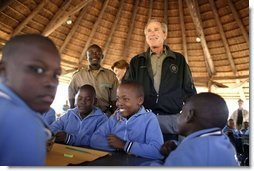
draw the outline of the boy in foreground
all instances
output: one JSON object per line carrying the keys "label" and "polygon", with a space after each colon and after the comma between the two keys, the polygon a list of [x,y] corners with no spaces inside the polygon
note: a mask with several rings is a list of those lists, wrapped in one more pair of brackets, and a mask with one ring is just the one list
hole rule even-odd
{"label": "boy in foreground", "polygon": [[[236,152],[233,146],[230,142],[227,136],[222,133],[222,128],[226,125],[228,116],[228,109],[226,104],[223,98],[216,94],[212,93],[199,93],[201,94],[194,95],[188,100],[184,106],[181,114],[178,119],[178,124],[179,134],[187,137],[182,141],[178,147],[173,145],[172,141],[169,141],[164,144],[161,149],[161,153],[166,157],[165,162],[158,165],[171,166],[239,166],[236,155]],[[157,163],[153,163],[152,165],[157,165]]]}
{"label": "boy in foreground", "polygon": [[59,52],[53,42],[48,38],[35,34],[29,34],[13,37],[7,42],[3,49],[3,57],[1,62],[0,60],[0,70],[2,82],[0,84],[0,146],[1,150],[0,157],[0,165],[9,166],[29,166],[44,165],[45,163],[46,151],[46,142],[51,136],[50,131],[46,127],[39,113],[47,112],[55,96],[58,83],[58,78],[61,73]]}

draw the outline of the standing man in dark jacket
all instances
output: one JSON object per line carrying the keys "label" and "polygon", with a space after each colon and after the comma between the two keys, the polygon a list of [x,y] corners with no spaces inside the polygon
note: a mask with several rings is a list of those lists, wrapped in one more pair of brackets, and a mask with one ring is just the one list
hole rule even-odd
{"label": "standing man in dark jacket", "polygon": [[169,139],[177,139],[176,120],[178,115],[182,108],[184,101],[189,97],[197,93],[194,85],[189,67],[185,60],[184,56],[179,53],[171,51],[169,47],[163,43],[167,37],[167,25],[155,19],[150,19],[147,24],[144,31],[147,43],[149,47],[147,51],[132,58],[126,75],[123,80],[123,82],[132,80],[137,81],[143,84],[145,92],[145,97],[144,104],[145,108],[152,109],[153,113],[157,114],[161,129],[164,135],[164,140]]}

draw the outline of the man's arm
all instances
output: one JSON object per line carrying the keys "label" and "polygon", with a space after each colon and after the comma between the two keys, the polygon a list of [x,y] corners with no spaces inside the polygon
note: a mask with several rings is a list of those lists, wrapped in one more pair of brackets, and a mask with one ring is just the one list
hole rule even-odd
{"label": "man's arm", "polygon": [[192,77],[191,71],[188,65],[185,60],[184,58],[184,75],[183,79],[184,78],[183,82],[184,86],[183,84],[184,94],[184,101],[188,98],[192,96],[193,95],[197,94],[197,93]]}

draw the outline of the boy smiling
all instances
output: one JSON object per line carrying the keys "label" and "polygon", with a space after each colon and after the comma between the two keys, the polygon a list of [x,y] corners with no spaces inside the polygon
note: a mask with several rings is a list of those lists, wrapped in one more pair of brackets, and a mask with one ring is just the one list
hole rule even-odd
{"label": "boy smiling", "polygon": [[160,147],[163,143],[163,139],[162,135],[158,121],[156,117],[152,112],[148,111],[142,106],[144,99],[144,93],[142,85],[138,83],[134,82],[127,82],[119,85],[117,92],[117,100],[116,104],[118,108],[115,113],[115,114],[110,117],[109,120],[99,127],[98,129],[93,135],[90,143],[92,147],[110,151],[121,150],[125,151],[127,153],[147,158],[156,159],[161,159],[162,157],[159,151]]}

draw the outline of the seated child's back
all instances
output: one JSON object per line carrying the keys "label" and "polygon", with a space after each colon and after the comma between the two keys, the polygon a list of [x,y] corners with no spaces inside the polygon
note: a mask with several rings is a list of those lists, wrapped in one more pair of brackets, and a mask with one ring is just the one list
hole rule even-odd
{"label": "seated child's back", "polygon": [[163,164],[167,166],[238,166],[239,164],[236,157],[236,152],[233,146],[230,142],[227,136],[222,133],[222,128],[226,125],[228,116],[228,109],[226,104],[223,98],[216,94],[212,93],[201,93],[191,97],[185,104],[182,110],[182,112],[178,119],[178,129],[180,135],[187,136],[174,151],[170,151],[168,156]]}

